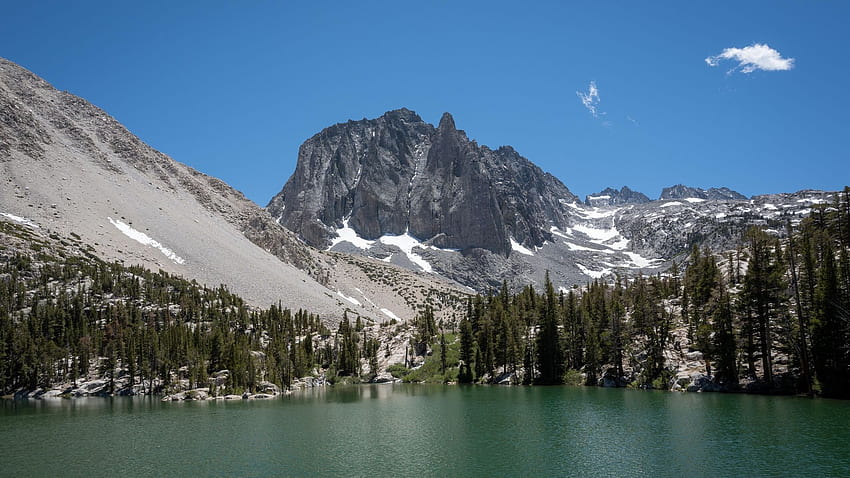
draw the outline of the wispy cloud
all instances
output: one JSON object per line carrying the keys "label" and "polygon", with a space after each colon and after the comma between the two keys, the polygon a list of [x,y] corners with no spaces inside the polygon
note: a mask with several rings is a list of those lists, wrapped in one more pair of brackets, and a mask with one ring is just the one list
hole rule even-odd
{"label": "wispy cloud", "polygon": [[576,93],[584,107],[592,114],[594,118],[598,118],[600,113],[599,113],[597,108],[600,101],[599,92],[597,87],[595,81],[591,81],[588,88],[588,92],[586,94],[580,91],[576,91]]}
{"label": "wispy cloud", "polygon": [[732,60],[740,62],[737,66],[728,71],[729,74],[739,69],[743,73],[750,73],[757,70],[772,71],[781,71],[793,69],[794,63],[794,58],[783,58],[781,54],[777,50],[773,49],[766,44],[755,43],[753,45],[742,48],[726,48],[720,54],[705,58],[705,62],[710,66],[714,67],[724,60]]}

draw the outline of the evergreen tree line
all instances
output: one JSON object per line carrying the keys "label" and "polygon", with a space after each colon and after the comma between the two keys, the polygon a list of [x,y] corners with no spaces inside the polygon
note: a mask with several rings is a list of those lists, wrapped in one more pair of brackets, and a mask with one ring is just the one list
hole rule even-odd
{"label": "evergreen tree line", "polygon": [[[598,279],[581,288],[556,291],[548,275],[540,292],[529,286],[511,294],[505,282],[499,292],[468,299],[465,316],[456,326],[460,343],[448,344],[429,306],[413,320],[412,354],[423,355],[439,333],[440,371],[450,377],[447,349],[458,346],[457,378],[464,383],[510,380],[527,384],[575,383],[664,388],[676,382],[669,363],[686,346],[701,352],[710,380],[728,390],[781,391],[850,398],[850,189],[846,188],[831,204],[816,205],[810,215],[793,228],[789,222],[783,239],[761,227],[747,230],[737,251],[719,254],[694,246],[681,275],[675,264],[668,274],[607,282]],[[358,317],[352,326],[347,314],[333,333],[314,314],[273,306],[265,310],[252,309],[225,287],[209,288],[171,275],[85,257],[5,251],[0,257],[0,394],[46,387],[62,382],[76,382],[93,373],[114,382],[120,372],[145,393],[157,393],[172,386],[175,380],[188,380],[190,387],[207,386],[210,375],[226,369],[225,392],[255,391],[264,380],[284,387],[318,367],[326,369],[330,378],[378,373],[378,353],[383,346]],[[679,344],[672,331],[685,329],[688,344]]]}
{"label": "evergreen tree line", "polygon": [[270,381],[280,386],[288,386],[293,378],[307,376],[321,357],[313,344],[313,337],[330,334],[317,316],[304,311],[292,312],[277,305],[264,310],[252,309],[225,287],[208,288],[169,274],[81,257],[38,259],[38,255],[16,252],[0,263],[0,394],[43,388],[62,382],[76,383],[91,374],[109,379],[109,392],[114,391],[115,373],[125,373],[130,385],[147,393],[157,393],[169,388],[178,379],[188,380],[190,387],[207,387],[209,375],[227,369],[224,391],[229,393],[256,390],[261,381]]}
{"label": "evergreen tree line", "polygon": [[[377,337],[371,337],[360,316],[358,316],[354,325],[352,327],[346,310],[332,341],[326,341],[320,365],[327,370],[325,374],[332,383],[339,377],[353,377],[358,378],[365,375],[373,376],[378,373],[378,354],[381,344]],[[363,364],[366,360],[368,369],[364,369]]]}
{"label": "evergreen tree line", "polygon": [[678,343],[671,344],[673,328],[685,326],[690,347],[701,352],[710,379],[726,390],[776,391],[850,398],[850,189],[846,188],[831,204],[815,205],[811,214],[793,229],[789,221],[784,240],[758,226],[747,230],[737,251],[720,256],[693,246],[684,275],[674,265],[669,274],[611,283],[595,280],[582,289],[556,292],[547,274],[541,293],[529,286],[512,295],[504,283],[499,293],[471,298],[460,326],[460,382],[493,381],[505,375],[525,383],[554,384],[576,381],[583,372],[585,385],[596,385],[601,378],[614,384],[668,389],[675,379],[667,364],[670,353],[682,352]]}
{"label": "evergreen tree line", "polygon": [[596,385],[600,377],[607,376],[618,382],[625,376],[624,367],[626,362],[643,364],[643,373],[634,379],[649,385],[664,372],[664,350],[673,319],[669,303],[676,295],[678,279],[658,276],[636,278],[627,284],[619,280],[612,284],[599,280],[592,281],[586,288],[556,292],[547,274],[542,293],[529,286],[516,294],[510,294],[505,283],[499,293],[471,298],[468,303],[466,316],[460,323],[460,359],[459,382],[491,381],[508,376],[524,384],[558,384],[566,382],[574,383],[580,372],[585,374],[584,385]]}

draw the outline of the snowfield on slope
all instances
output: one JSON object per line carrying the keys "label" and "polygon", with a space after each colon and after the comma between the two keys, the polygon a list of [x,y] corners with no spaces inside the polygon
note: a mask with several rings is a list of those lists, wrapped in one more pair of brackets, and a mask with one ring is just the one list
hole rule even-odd
{"label": "snowfield on slope", "polygon": [[37,224],[30,220],[29,219],[12,214],[8,213],[0,213],[0,215],[9,219],[14,222],[16,222],[32,228],[40,228]]}
{"label": "snowfield on slope", "polygon": [[133,228],[120,220],[115,220],[110,217],[106,218],[121,232],[128,237],[144,245],[157,249],[168,258],[177,264],[183,265],[186,261],[170,249],[166,247],[146,234]]}

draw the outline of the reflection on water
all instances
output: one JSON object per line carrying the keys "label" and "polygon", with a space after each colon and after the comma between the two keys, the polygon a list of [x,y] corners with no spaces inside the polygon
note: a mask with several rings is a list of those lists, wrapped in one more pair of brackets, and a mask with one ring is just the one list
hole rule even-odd
{"label": "reflection on water", "polygon": [[133,476],[194,475],[230,476],[291,475],[349,476],[366,474],[379,476],[536,475],[626,476],[737,475],[771,475],[840,476],[850,469],[850,455],[843,446],[850,438],[850,404],[838,401],[710,394],[687,394],[567,387],[473,387],[384,384],[311,389],[279,399],[164,403],[152,398],[103,398],[0,401],[1,476],[113,474],[107,470],[132,470]]}

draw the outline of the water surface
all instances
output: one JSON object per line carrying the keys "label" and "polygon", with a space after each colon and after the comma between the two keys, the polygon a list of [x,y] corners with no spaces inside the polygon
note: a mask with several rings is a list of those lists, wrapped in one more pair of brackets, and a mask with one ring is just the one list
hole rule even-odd
{"label": "water surface", "polygon": [[573,387],[470,387],[414,385],[371,385],[309,390],[282,399],[216,402],[162,402],[149,398],[101,398],[4,401],[0,405],[0,476],[189,476],[746,476],[850,476],[850,406],[847,402],[783,397],[655,392]]}

